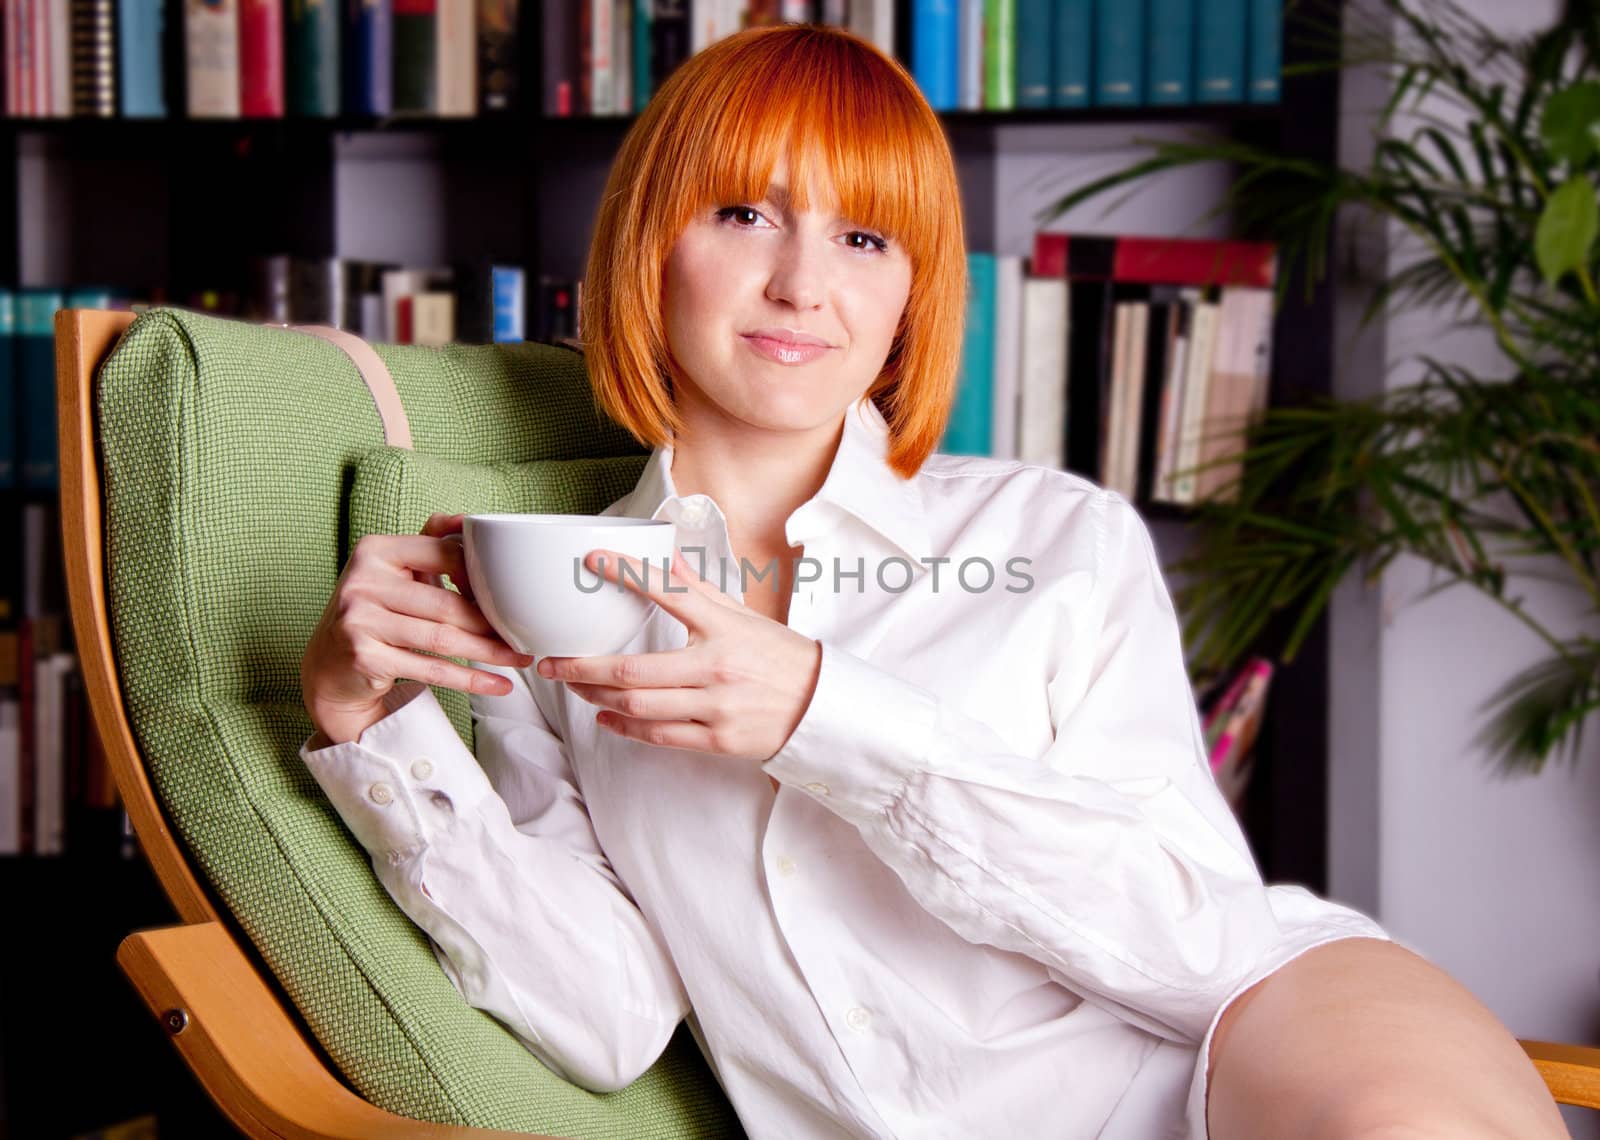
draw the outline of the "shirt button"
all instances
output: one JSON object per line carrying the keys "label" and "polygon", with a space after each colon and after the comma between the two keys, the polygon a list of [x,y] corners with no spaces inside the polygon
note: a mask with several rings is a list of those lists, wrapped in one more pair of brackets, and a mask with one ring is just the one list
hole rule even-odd
{"label": "shirt button", "polygon": [[427,780],[433,772],[433,766],[430,760],[424,757],[416,760],[413,764],[411,770],[413,777],[418,780]]}
{"label": "shirt button", "polygon": [[380,805],[386,805],[392,801],[393,797],[392,790],[387,783],[378,782],[371,786],[368,793],[370,799]]}
{"label": "shirt button", "polygon": [[871,1019],[870,1013],[860,1006],[849,1009],[845,1015],[846,1024],[851,1028],[857,1030],[864,1030],[870,1025]]}
{"label": "shirt button", "polygon": [[699,526],[705,524],[707,517],[707,510],[703,502],[697,501],[690,501],[684,505],[681,516],[683,522],[691,526]]}
{"label": "shirt button", "polygon": [[825,783],[819,782],[812,782],[804,785],[805,789],[818,795],[829,795],[829,787]]}
{"label": "shirt button", "polygon": [[784,876],[790,876],[794,874],[797,868],[795,861],[790,857],[786,855],[779,855],[776,860],[776,866],[780,874]]}

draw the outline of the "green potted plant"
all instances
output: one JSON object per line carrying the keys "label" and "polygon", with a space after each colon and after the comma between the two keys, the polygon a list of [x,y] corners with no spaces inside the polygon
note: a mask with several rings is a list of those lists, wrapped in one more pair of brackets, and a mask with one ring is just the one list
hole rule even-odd
{"label": "green potted plant", "polygon": [[[1421,380],[1363,401],[1322,398],[1274,408],[1231,437],[1244,469],[1232,492],[1197,508],[1195,545],[1168,569],[1185,582],[1176,590],[1196,688],[1204,688],[1252,652],[1268,651],[1287,663],[1346,575],[1373,580],[1401,553],[1424,559],[1441,575],[1431,593],[1462,583],[1480,591],[1527,625],[1549,646],[1547,657],[1509,678],[1488,704],[1479,743],[1504,770],[1537,770],[1562,747],[1575,759],[1584,722],[1600,705],[1600,637],[1580,630],[1545,628],[1508,587],[1507,560],[1543,557],[1600,612],[1600,294],[1596,290],[1597,178],[1600,173],[1600,1],[1570,0],[1554,28],[1527,39],[1502,39],[1449,0],[1377,0],[1367,22],[1348,8],[1344,30],[1303,10],[1290,11],[1289,34],[1320,36],[1324,61],[1285,69],[1285,79],[1315,68],[1373,66],[1387,69],[1391,95],[1378,117],[1379,140],[1370,163],[1357,170],[1286,155],[1267,146],[1231,138],[1154,143],[1139,163],[1075,189],[1043,213],[1046,222],[1083,202],[1168,169],[1221,160],[1233,164],[1234,177],[1221,205],[1246,235],[1278,242],[1283,272],[1298,261],[1309,285],[1324,278],[1335,217],[1351,206],[1413,234],[1423,254],[1373,287],[1364,320],[1409,303],[1453,302],[1492,330],[1506,366],[1491,376],[1431,357],[1420,357]],[[1288,612],[1283,644],[1263,647],[1270,618]]]}

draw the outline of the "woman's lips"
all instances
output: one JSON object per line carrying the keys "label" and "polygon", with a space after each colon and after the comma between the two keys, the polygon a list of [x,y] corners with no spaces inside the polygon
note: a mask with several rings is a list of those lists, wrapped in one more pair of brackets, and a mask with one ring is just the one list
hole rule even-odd
{"label": "woman's lips", "polygon": [[763,357],[784,364],[804,364],[812,361],[833,349],[827,346],[793,344],[763,337],[741,336],[742,340]]}

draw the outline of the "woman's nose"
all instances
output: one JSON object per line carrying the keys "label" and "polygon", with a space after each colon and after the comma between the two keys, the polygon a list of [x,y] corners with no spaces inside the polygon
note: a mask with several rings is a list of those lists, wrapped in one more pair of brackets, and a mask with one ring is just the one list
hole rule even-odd
{"label": "woman's nose", "polygon": [[805,242],[786,242],[773,265],[766,294],[773,301],[785,301],[800,309],[811,309],[820,304],[826,292],[825,271],[820,255]]}

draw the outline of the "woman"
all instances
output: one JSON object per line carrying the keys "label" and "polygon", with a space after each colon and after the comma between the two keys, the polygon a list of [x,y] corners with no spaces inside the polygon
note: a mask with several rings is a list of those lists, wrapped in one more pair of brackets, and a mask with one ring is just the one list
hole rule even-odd
{"label": "woman", "polygon": [[[306,651],[302,686],[317,732],[301,752],[399,904],[430,936],[450,980],[560,1075],[596,1091],[624,1087],[652,1064],[684,1016],[745,1125],[754,1136],[1204,1136],[1211,1055],[1225,1010],[1258,1001],[1211,1116],[1218,1134],[1306,1135],[1314,1118],[1338,1136],[1410,1119],[1376,1082],[1390,1056],[1319,1058],[1324,1084],[1301,1079],[1305,1044],[1342,1043],[1337,1026],[1311,1034],[1292,970],[1324,987],[1335,941],[1430,974],[1433,1010],[1465,1000],[1367,917],[1294,886],[1266,887],[1209,772],[1171,604],[1146,530],[1128,503],[1076,476],[1020,463],[933,455],[953,398],[965,304],[965,245],[956,179],[942,127],[904,71],[864,42],[831,28],[791,25],[743,32],[697,54],[664,84],[622,146],[597,220],[582,319],[589,374],[603,410],[655,448],[635,489],[604,513],[674,520],[684,553],[647,626],[622,655],[534,662],[500,643],[472,601],[452,518],[435,516],[421,534],[363,540]],[[1505,1078],[1498,1120],[1560,1128],[1537,1076],[1509,1036],[1475,1006],[1452,1023]],[[469,690],[476,720],[476,763],[421,682]],[[460,596],[419,580],[441,572],[464,585]]]}

